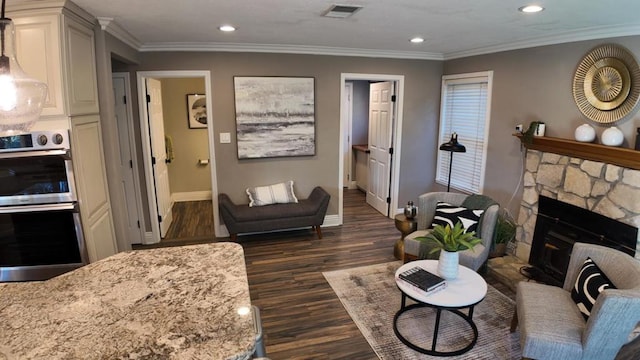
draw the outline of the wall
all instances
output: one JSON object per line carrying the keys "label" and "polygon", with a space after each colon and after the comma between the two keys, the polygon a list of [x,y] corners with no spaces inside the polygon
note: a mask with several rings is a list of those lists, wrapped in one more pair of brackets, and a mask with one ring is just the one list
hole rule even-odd
{"label": "wall", "polygon": [[369,116],[369,82],[359,80],[357,81],[352,81],[353,85],[353,108],[352,131],[352,144],[368,144]]}
{"label": "wall", "polygon": [[[593,122],[584,117],[575,104],[572,93],[572,83],[574,71],[584,56],[594,47],[607,43],[616,43],[627,48],[640,58],[640,36],[578,42],[511,51],[446,61],[444,65],[444,74],[454,74],[490,70],[494,71],[493,95],[485,185],[485,194],[491,196],[508,208],[512,215],[517,213],[522,191],[518,185],[524,162],[519,140],[512,136],[516,124],[524,124],[526,128],[531,121],[546,121],[546,136],[574,139],[574,129],[584,123],[590,123],[595,127],[599,138],[606,127]],[[630,119],[621,121],[617,126],[625,133],[624,147],[632,147],[635,141],[636,127],[640,125],[640,117],[635,112]],[[517,195],[510,201],[514,191]]]}
{"label": "wall", "polygon": [[209,159],[208,136],[206,128],[200,129],[190,129],[187,120],[186,94],[205,94],[204,78],[166,78],[161,80],[162,88],[163,112],[165,135],[172,137],[174,158],[168,166],[170,186],[170,190],[176,201],[181,199],[176,193],[189,193],[206,191],[211,192],[211,178],[209,165],[198,165],[198,159]]}
{"label": "wall", "polygon": [[[216,141],[216,160],[218,179],[218,191],[226,193],[236,202],[246,202],[245,187],[268,184],[290,179],[294,179],[296,193],[304,199],[316,185],[323,186],[332,196],[327,215],[338,214],[338,188],[340,128],[340,73],[391,74],[405,76],[405,97],[404,102],[403,149],[400,164],[399,194],[398,203],[403,204],[432,188],[434,183],[440,85],[442,62],[436,61],[384,59],[327,56],[275,54],[192,52],[140,53],[140,65],[133,67],[131,71],[177,70],[210,70],[212,75],[212,115],[216,140],[222,132],[232,133],[232,144],[221,144]],[[235,119],[233,85],[233,76],[309,76],[315,78],[316,134],[316,155],[308,157],[238,160],[235,138]]]}
{"label": "wall", "polygon": [[[97,80],[100,105],[100,122],[104,149],[105,163],[109,190],[109,194],[114,222],[118,251],[131,250],[130,239],[125,235],[128,224],[125,196],[121,183],[123,177],[120,171],[120,151],[118,133],[114,107],[112,75],[112,57],[116,57],[121,61],[132,63],[137,61],[137,52],[103,30],[97,24],[94,28],[95,35]],[[141,223],[145,224],[145,219],[141,219]],[[148,210],[146,223],[148,224]]]}

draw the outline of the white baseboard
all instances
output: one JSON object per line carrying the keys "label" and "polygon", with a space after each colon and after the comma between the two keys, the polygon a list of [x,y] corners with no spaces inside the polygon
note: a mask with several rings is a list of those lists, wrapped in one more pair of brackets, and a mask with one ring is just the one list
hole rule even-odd
{"label": "white baseboard", "polygon": [[323,225],[321,226],[324,227],[331,227],[343,225],[340,223],[340,219],[339,215],[335,214],[337,215],[329,215],[325,216]]}
{"label": "white baseboard", "polygon": [[172,200],[174,202],[199,201],[206,200],[212,200],[212,191],[194,191],[192,192],[177,192],[171,194]]}
{"label": "white baseboard", "polygon": [[143,244],[152,244],[153,242],[153,233],[151,232],[146,232],[145,231]]}

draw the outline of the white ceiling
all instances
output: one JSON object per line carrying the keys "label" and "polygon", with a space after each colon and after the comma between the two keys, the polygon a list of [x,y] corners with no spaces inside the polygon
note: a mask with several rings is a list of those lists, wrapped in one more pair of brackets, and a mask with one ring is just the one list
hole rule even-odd
{"label": "white ceiling", "polygon": [[[274,52],[316,53],[432,59],[447,59],[491,52],[572,41],[640,34],[640,0],[543,0],[539,1],[519,0],[355,0],[339,1],[317,0],[71,0],[96,17],[113,18],[111,26],[119,29],[120,38],[142,51],[175,50],[265,51]],[[333,4],[363,6],[361,10],[348,19],[327,18],[320,16]],[[544,6],[546,10],[537,14],[523,14],[517,9],[532,2]],[[216,28],[223,24],[233,24],[238,30],[233,33],[222,33]],[[421,44],[413,44],[408,41],[413,36],[423,36],[426,41]]]}

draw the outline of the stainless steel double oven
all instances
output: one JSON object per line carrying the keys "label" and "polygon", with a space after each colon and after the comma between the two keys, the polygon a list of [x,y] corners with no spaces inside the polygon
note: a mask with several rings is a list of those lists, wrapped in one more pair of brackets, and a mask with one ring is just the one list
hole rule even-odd
{"label": "stainless steel double oven", "polygon": [[12,136],[0,137],[0,282],[19,281],[44,280],[74,269],[87,263],[87,259],[79,213],[73,173],[69,135],[67,130],[61,131],[44,131]]}

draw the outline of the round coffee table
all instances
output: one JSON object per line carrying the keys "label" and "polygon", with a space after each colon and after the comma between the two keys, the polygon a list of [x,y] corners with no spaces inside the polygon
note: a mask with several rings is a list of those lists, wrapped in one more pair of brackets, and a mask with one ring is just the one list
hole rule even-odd
{"label": "round coffee table", "polygon": [[[459,266],[459,273],[457,278],[453,280],[447,280],[447,287],[429,294],[420,290],[399,278],[399,274],[416,266],[420,267],[437,275],[437,260],[418,260],[403,265],[395,272],[395,281],[402,294],[401,309],[395,314],[393,327],[395,335],[406,345],[419,352],[435,356],[451,356],[463,354],[473,348],[478,338],[478,330],[472,318],[474,306],[483,300],[487,292],[487,285],[484,279],[474,271],[463,266]],[[435,324],[431,349],[426,349],[414,344],[399,332],[397,325],[399,316],[405,312],[422,307],[430,307],[436,310]],[[473,332],[473,339],[466,347],[451,351],[437,351],[436,346],[442,309],[448,311],[462,318],[470,327]],[[408,297],[417,303],[406,306],[406,297]],[[459,310],[468,308],[468,314]]]}

